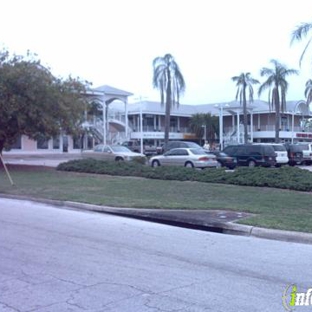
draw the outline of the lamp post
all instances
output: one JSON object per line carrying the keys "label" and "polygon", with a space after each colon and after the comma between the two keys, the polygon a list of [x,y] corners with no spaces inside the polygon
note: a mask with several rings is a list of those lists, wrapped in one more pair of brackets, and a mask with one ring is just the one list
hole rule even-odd
{"label": "lamp post", "polygon": [[142,107],[143,99],[147,99],[147,97],[142,97],[141,95],[136,98],[135,99],[135,100],[139,100],[139,121],[140,141],[140,151],[143,155],[144,150],[143,145],[143,116]]}
{"label": "lamp post", "polygon": [[296,110],[291,112],[292,116],[292,128],[291,141],[292,145],[294,142],[294,119],[295,115],[302,113],[298,110]]}
{"label": "lamp post", "polygon": [[207,139],[207,126],[206,125],[202,125],[202,128],[204,128],[204,145]]}

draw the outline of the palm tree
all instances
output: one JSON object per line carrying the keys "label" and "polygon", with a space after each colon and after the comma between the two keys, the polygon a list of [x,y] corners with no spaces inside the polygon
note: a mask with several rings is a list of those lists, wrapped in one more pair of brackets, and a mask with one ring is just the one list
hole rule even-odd
{"label": "palm tree", "polygon": [[219,119],[217,116],[213,116],[209,113],[206,114],[202,113],[198,113],[193,115],[192,115],[191,119],[190,117],[189,125],[192,130],[195,134],[199,141],[200,141],[203,136],[205,141],[208,141],[211,146],[214,144],[215,139],[216,135],[219,136]]}
{"label": "palm tree", "polygon": [[244,143],[248,142],[247,118],[247,110],[246,89],[248,89],[249,104],[253,102],[253,93],[254,95],[253,86],[254,84],[258,84],[260,82],[257,80],[252,78],[250,73],[249,72],[247,73],[242,73],[238,76],[236,76],[232,77],[232,81],[237,83],[236,84],[237,88],[236,98],[236,102],[239,98],[240,104],[241,105],[243,105],[244,123]]}
{"label": "palm tree", "polygon": [[267,77],[267,81],[263,82],[258,91],[259,96],[267,89],[269,89],[269,103],[271,108],[275,109],[275,142],[278,143],[279,141],[280,116],[280,112],[284,112],[286,108],[286,96],[288,88],[288,83],[286,77],[291,75],[298,74],[298,71],[294,69],[289,69],[284,65],[283,65],[276,60],[271,60],[270,63],[273,63],[274,69],[265,67],[261,69],[260,74],[263,78],[263,76]]}
{"label": "palm tree", "polygon": [[312,79],[310,79],[306,82],[305,87],[305,89],[304,94],[306,98],[306,102],[308,106],[312,103]]}
{"label": "palm tree", "polygon": [[[301,23],[292,33],[291,39],[291,43],[292,43],[296,41],[300,41],[305,37],[306,37],[312,28],[312,23]],[[306,51],[308,48],[312,40],[312,36],[308,41],[301,55],[299,63],[301,67],[301,63]]]}
{"label": "palm tree", "polygon": [[[201,140],[205,133],[204,124],[204,118],[202,113],[199,113],[192,115],[189,121],[189,126],[191,130],[195,135],[199,142],[199,144],[202,144]],[[205,140],[207,139],[205,136]]]}
{"label": "palm tree", "polygon": [[156,57],[153,61],[153,87],[160,91],[161,101],[161,105],[165,105],[165,135],[164,139],[166,144],[168,143],[169,139],[170,115],[171,109],[174,105],[179,105],[180,94],[182,94],[185,90],[185,82],[181,72],[178,65],[171,54],[167,54],[162,57]]}

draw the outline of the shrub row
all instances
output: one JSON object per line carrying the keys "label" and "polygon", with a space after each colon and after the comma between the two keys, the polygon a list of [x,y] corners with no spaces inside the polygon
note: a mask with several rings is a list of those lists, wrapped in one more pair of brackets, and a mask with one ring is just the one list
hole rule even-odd
{"label": "shrub row", "polygon": [[242,167],[238,167],[234,172],[229,172],[223,169],[217,169],[193,170],[189,168],[179,167],[160,167],[154,168],[134,162],[118,162],[104,161],[92,159],[84,159],[82,160],[74,160],[58,165],[57,170],[89,173],[115,175],[120,176],[131,176],[142,177],[152,179],[188,181],[194,181],[210,183],[216,183],[264,187],[270,187],[310,192],[312,189],[312,172],[295,167],[269,168],[256,167],[254,168]]}

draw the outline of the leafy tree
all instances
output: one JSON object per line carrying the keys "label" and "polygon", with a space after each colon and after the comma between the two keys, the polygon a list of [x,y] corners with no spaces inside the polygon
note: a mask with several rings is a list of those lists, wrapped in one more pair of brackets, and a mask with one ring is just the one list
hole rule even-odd
{"label": "leafy tree", "polygon": [[182,94],[185,90],[185,82],[181,72],[178,65],[171,54],[167,54],[162,57],[156,57],[153,61],[153,87],[159,90],[161,99],[161,105],[165,105],[165,138],[164,136],[165,143],[168,143],[169,139],[170,118],[171,108],[175,105],[179,105],[180,94]]}
{"label": "leafy tree", "polygon": [[55,77],[51,74],[50,70],[41,65],[39,61],[34,56],[29,54],[25,57],[16,55],[10,56],[8,51],[2,51],[0,54],[0,154],[4,148],[10,149],[10,147],[20,135],[26,135],[32,139],[47,138],[58,135],[62,131],[72,135],[79,129],[83,115],[83,111],[87,104],[83,99],[82,93],[85,91],[86,84],[70,77],[65,80],[59,79]]}
{"label": "leafy tree", "polygon": [[190,127],[195,134],[198,139],[201,140],[201,139],[205,134],[205,140],[208,141],[210,145],[213,145],[216,135],[219,136],[219,119],[217,116],[213,116],[209,113],[205,114],[201,113],[193,114],[189,122]]}
{"label": "leafy tree", "polygon": [[298,71],[294,69],[289,69],[284,65],[283,65],[276,60],[272,60],[269,62],[273,65],[273,69],[265,67],[261,69],[260,73],[262,77],[267,77],[266,81],[262,83],[258,91],[259,96],[267,89],[269,89],[269,102],[271,108],[275,109],[275,142],[278,143],[279,141],[280,115],[280,113],[285,111],[286,107],[286,96],[288,88],[288,83],[286,78],[291,75],[298,74]]}
{"label": "leafy tree", "polygon": [[247,104],[246,93],[248,88],[248,91],[249,103],[253,103],[253,96],[254,92],[253,87],[254,84],[258,84],[260,82],[257,80],[252,78],[250,72],[246,73],[242,73],[238,76],[236,76],[232,77],[232,81],[237,83],[236,84],[237,88],[236,99],[237,101],[239,98],[240,105],[243,105],[244,123],[244,143],[248,143],[247,117]]}
{"label": "leafy tree", "polygon": [[[308,34],[312,28],[312,23],[301,23],[292,33],[291,39],[291,43],[295,42],[296,41],[300,41],[304,38],[307,37]],[[303,58],[312,40],[312,36],[308,41],[301,55],[299,63],[301,67],[301,65]]]}

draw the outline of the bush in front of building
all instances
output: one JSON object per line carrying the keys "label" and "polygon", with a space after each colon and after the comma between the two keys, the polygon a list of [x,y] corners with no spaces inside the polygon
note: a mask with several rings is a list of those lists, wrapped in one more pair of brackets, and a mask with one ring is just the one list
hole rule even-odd
{"label": "bush in front of building", "polygon": [[224,169],[217,169],[211,168],[203,170],[195,170],[188,168],[171,166],[154,168],[135,162],[118,162],[104,161],[92,159],[83,159],[81,160],[73,160],[59,165],[56,170],[66,171],[113,175],[118,176],[132,176],[153,179],[167,180],[188,181],[195,181],[207,183],[215,183],[262,187],[269,187],[309,192],[312,191],[312,173],[307,170],[303,170],[299,168],[286,166],[279,168],[269,168],[257,167],[253,168],[245,167],[239,167],[234,171],[228,171]]}

